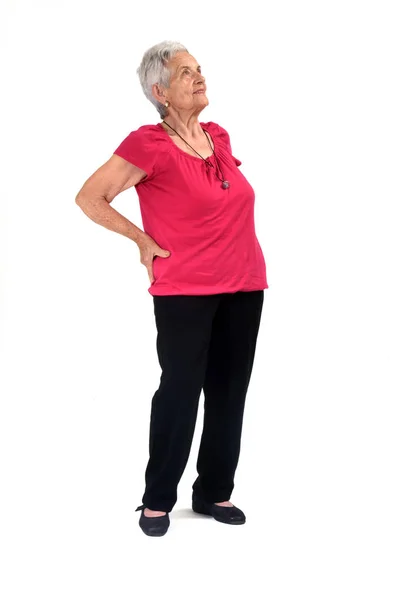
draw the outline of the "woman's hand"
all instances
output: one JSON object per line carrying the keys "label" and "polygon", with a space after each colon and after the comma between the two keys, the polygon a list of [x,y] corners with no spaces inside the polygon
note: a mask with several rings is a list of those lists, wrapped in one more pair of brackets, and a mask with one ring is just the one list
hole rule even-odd
{"label": "woman's hand", "polygon": [[159,256],[163,258],[170,256],[170,251],[162,249],[148,234],[144,233],[137,242],[140,252],[140,261],[147,269],[151,285],[154,281],[153,268],[153,261],[155,256]]}

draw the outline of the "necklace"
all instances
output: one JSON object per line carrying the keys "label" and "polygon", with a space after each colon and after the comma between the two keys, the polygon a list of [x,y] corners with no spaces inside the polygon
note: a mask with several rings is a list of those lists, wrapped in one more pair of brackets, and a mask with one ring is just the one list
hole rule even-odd
{"label": "necklace", "polygon": [[[222,180],[218,173],[216,169],[216,176],[222,183],[221,187],[224,189],[230,188],[230,183],[224,178],[220,164],[218,159],[212,147],[209,139],[203,128],[202,130],[206,137],[216,161],[219,170],[222,176]],[[214,168],[214,165],[207,159],[205,159],[192,147],[190,145],[180,134],[167,123],[164,121],[162,122],[172,129],[195,153],[210,167]]]}

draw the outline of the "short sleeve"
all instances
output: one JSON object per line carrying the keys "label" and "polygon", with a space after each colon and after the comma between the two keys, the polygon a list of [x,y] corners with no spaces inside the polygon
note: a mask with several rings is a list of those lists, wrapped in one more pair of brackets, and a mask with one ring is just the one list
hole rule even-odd
{"label": "short sleeve", "polygon": [[138,129],[130,132],[114,151],[115,154],[123,158],[146,172],[147,176],[141,181],[146,181],[153,177],[157,169],[158,147],[158,136],[156,131],[150,126],[143,126]]}
{"label": "short sleeve", "polygon": [[218,136],[221,142],[224,144],[228,151],[232,156],[237,166],[241,166],[242,162],[234,156],[233,157],[230,139],[230,137],[226,129],[225,129],[221,126],[215,123],[213,124],[216,130]]}

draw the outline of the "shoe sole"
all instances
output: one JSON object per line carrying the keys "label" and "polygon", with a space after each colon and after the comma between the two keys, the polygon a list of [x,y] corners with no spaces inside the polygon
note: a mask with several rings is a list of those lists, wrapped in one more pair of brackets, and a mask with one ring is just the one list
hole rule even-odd
{"label": "shoe sole", "polygon": [[144,529],[141,526],[142,531],[148,536],[153,537],[161,537],[165,535],[167,533],[168,529],[166,531],[162,532],[149,532]]}

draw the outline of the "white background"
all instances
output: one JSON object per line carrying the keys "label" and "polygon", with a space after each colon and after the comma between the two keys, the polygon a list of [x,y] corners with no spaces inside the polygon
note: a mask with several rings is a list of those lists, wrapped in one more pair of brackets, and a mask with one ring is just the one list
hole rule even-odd
{"label": "white background", "polygon": [[[4,600],[37,598],[53,600],[255,598],[275,600],[398,599],[400,594],[399,449],[399,162],[400,156],[399,21],[396,1],[334,1],[209,2],[47,1],[3,2],[1,12],[1,150],[1,338],[1,595]],[[230,527],[190,513],[191,492],[202,422],[201,409],[189,461],[180,484],[168,534],[162,538],[147,538],[138,526],[147,460],[150,405],[161,374],[155,348],[156,332],[148,276],[135,243],[92,222],[74,202],[83,182],[105,161],[130,131],[161,119],[141,91],[136,70],[147,47],[168,39],[182,42],[203,67],[210,102],[200,119],[219,122],[230,134],[234,155],[244,162],[240,168],[256,190],[256,231],[266,259],[268,281],[253,373],[247,399],[240,461],[231,500],[247,513],[246,526]],[[112,206],[142,229],[137,193],[133,187],[115,198]]]}

